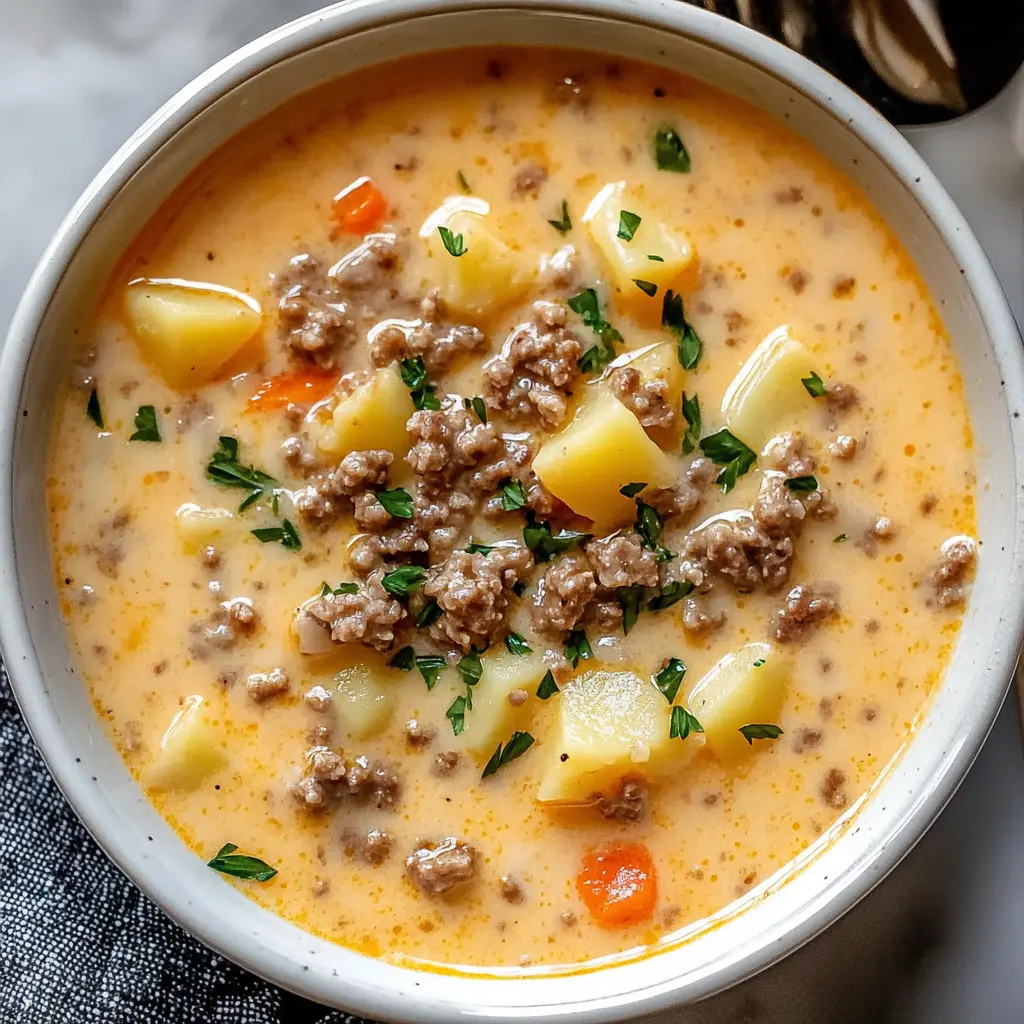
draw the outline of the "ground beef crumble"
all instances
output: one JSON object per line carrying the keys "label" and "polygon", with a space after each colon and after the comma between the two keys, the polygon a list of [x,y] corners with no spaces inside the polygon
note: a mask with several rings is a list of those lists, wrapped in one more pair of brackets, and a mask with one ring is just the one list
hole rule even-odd
{"label": "ground beef crumble", "polygon": [[532,612],[534,626],[541,632],[548,633],[571,630],[576,626],[597,590],[597,582],[585,556],[578,553],[569,553],[554,560],[539,582]]}
{"label": "ground beef crumble", "polygon": [[428,843],[417,848],[406,860],[406,872],[411,881],[424,893],[431,896],[444,895],[456,887],[469,882],[475,877],[478,866],[478,854],[474,847],[454,837],[449,837],[436,844]]}
{"label": "ground beef crumble", "polygon": [[704,495],[717,477],[719,470],[711,460],[699,456],[694,458],[683,474],[682,479],[671,488],[657,489],[644,492],[642,496],[645,502],[655,508],[663,518],[689,515],[697,509]]}
{"label": "ground beef crumble", "polygon": [[621,779],[615,793],[611,795],[601,795],[597,803],[597,809],[603,817],[622,822],[635,822],[641,820],[646,814],[648,794],[646,780],[641,776],[630,775]]}
{"label": "ground beef crumble", "polygon": [[963,605],[968,597],[977,561],[977,543],[969,536],[957,536],[948,539],[942,545],[940,551],[940,560],[937,566],[927,574],[926,579],[933,593],[928,601],[942,607],[954,607]]}
{"label": "ground beef crumble", "polygon": [[406,610],[402,604],[387,594],[380,582],[384,573],[379,569],[358,585],[356,594],[330,594],[318,597],[304,605],[302,613],[330,631],[331,639],[337,643],[362,642],[378,650],[388,650],[394,642],[396,625],[406,616]]}
{"label": "ground beef crumble", "polygon": [[633,412],[644,427],[671,427],[675,421],[676,411],[669,383],[663,378],[659,377],[644,381],[639,371],[633,367],[625,366],[613,369],[608,379],[612,389],[622,403]]}
{"label": "ground beef crumble", "polygon": [[628,585],[657,586],[659,581],[659,567],[654,552],[644,547],[638,534],[631,531],[616,533],[601,539],[590,541],[586,546],[585,551],[591,567],[601,586],[610,589]]}
{"label": "ground beef crumble", "polygon": [[398,801],[401,790],[400,780],[392,768],[377,758],[362,754],[348,761],[339,753],[324,745],[318,745],[309,749],[304,756],[305,775],[292,789],[292,795],[299,804],[308,810],[317,811],[331,809],[344,799],[351,798],[371,804],[379,810],[390,808]]}
{"label": "ground beef crumble", "polygon": [[800,584],[789,591],[781,608],[775,613],[770,626],[770,635],[782,644],[804,640],[811,629],[827,621],[838,614],[839,607],[834,587],[820,585],[816,586]]}
{"label": "ground beef crumble", "polygon": [[378,866],[386,861],[390,856],[394,842],[392,836],[388,832],[378,828],[372,828],[364,833],[359,833],[351,829],[346,829],[342,835],[342,849],[346,856],[352,857],[372,866]]}

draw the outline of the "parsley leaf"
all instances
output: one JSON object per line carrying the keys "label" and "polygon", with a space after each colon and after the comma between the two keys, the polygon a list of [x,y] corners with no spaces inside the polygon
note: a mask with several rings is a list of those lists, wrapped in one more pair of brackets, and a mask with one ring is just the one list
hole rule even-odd
{"label": "parsley leaf", "polygon": [[592,534],[562,529],[556,536],[552,534],[550,523],[537,521],[531,513],[527,513],[527,524],[522,531],[525,545],[534,555],[536,562],[548,562],[554,555],[562,553],[590,539]]}
{"label": "parsley leaf", "polygon": [[633,279],[633,283],[642,291],[649,296],[653,297],[657,294],[658,286],[651,282],[640,279]]}
{"label": "parsley leaf", "polygon": [[679,658],[671,657],[654,677],[654,682],[657,688],[671,705],[674,701],[686,672],[686,666]]}
{"label": "parsley leaf", "polygon": [[466,194],[472,194],[472,189],[463,171],[460,169],[456,175],[460,190]]}
{"label": "parsley leaf", "polygon": [[563,235],[572,229],[572,224],[568,208],[567,201],[563,199],[561,206],[561,218],[556,220],[554,219],[548,220],[548,223]]}
{"label": "parsley leaf", "polygon": [[349,595],[358,593],[358,585],[353,582],[343,582],[332,588],[326,581],[322,581],[320,596],[325,597],[331,595],[339,596],[342,595]]}
{"label": "parsley leaf", "polygon": [[691,370],[695,368],[702,354],[702,340],[685,316],[682,296],[669,289],[664,294],[662,308],[662,324],[670,329],[677,339],[677,357],[684,369]]}
{"label": "parsley leaf", "polygon": [[239,446],[237,439],[227,436],[222,436],[205,469],[206,475],[217,484],[226,487],[247,490],[249,493],[239,507],[239,512],[261,499],[273,495],[278,482],[275,478],[253,466],[245,466],[238,460]]}
{"label": "parsley leaf", "polygon": [[486,778],[494,774],[502,767],[521,756],[534,744],[534,738],[528,732],[516,731],[504,746],[500,743],[482,771],[481,778]]}
{"label": "parsley leaf", "polygon": [[578,365],[584,373],[596,373],[616,357],[615,343],[623,341],[622,334],[602,317],[596,291],[592,288],[588,288],[568,300],[569,307],[581,317],[585,326],[595,331],[600,343],[585,351],[578,361]]}
{"label": "parsley leaf", "polygon": [[483,555],[487,555],[496,549],[494,545],[485,545],[475,542],[471,542],[466,546],[465,550],[470,553],[478,553]]}
{"label": "parsley leaf", "polygon": [[414,623],[417,628],[427,628],[439,619],[443,613],[443,611],[436,600],[432,598],[427,600],[414,617]]}
{"label": "parsley leaf", "polygon": [[715,482],[722,486],[723,493],[729,493],[735,486],[738,478],[750,470],[756,462],[756,453],[724,427],[716,433],[704,438],[700,443],[701,451],[715,463],[724,467]]}
{"label": "parsley leaf", "polygon": [[465,247],[462,233],[455,234],[448,228],[444,226],[439,226],[438,231],[445,248],[450,255],[457,258],[462,256],[469,250]]}
{"label": "parsley leaf", "polygon": [[661,128],[655,133],[653,141],[653,155],[657,167],[661,170],[679,173],[688,173],[691,169],[691,160],[685,144],[673,127],[667,126]]}
{"label": "parsley leaf", "polygon": [[140,406],[134,418],[135,432],[129,436],[129,441],[158,442],[162,441],[158,425],[155,407],[151,405]]}
{"label": "parsley leaf", "polygon": [[838,535],[833,539],[833,543],[842,543],[848,540],[848,536],[845,533]]}
{"label": "parsley leaf", "polygon": [[446,666],[445,658],[439,656],[424,655],[415,657],[416,667],[425,682],[428,691],[432,690],[437,683],[440,673]]}
{"label": "parsley leaf", "polygon": [[389,660],[388,665],[402,671],[410,671],[414,666],[416,661],[414,648],[410,645],[403,647]]}
{"label": "parsley leaf", "polygon": [[685,708],[678,705],[672,707],[670,721],[669,737],[684,740],[692,733],[704,733],[703,727],[693,714]]}
{"label": "parsley leaf", "polygon": [[631,241],[642,221],[641,217],[627,210],[621,210],[617,233],[617,237],[626,241]]}
{"label": "parsley leaf", "polygon": [[289,520],[285,519],[280,526],[253,529],[249,532],[262,543],[279,542],[286,550],[298,550],[302,548],[301,540],[294,526]]}
{"label": "parsley leaf", "polygon": [[747,741],[749,745],[753,746],[753,740],[757,739],[762,740],[772,740],[777,739],[783,734],[783,730],[778,726],[770,724],[751,724],[740,727],[739,731]]}
{"label": "parsley leaf", "polygon": [[762,667],[766,663],[766,659],[758,659],[753,662],[753,667],[757,668]]}
{"label": "parsley leaf", "polygon": [[487,409],[483,398],[479,396],[469,398],[464,398],[464,407],[468,410],[472,410],[481,422],[486,425],[488,421],[487,416]]}
{"label": "parsley leaf", "polygon": [[662,256],[654,254],[648,254],[646,258],[650,261],[663,263],[664,259]]}
{"label": "parsley leaf", "polygon": [[702,423],[699,396],[695,395],[689,399],[684,391],[682,401],[682,414],[688,426],[682,440],[682,454],[689,454],[693,452],[699,443],[702,427]]}
{"label": "parsley leaf", "polygon": [[554,678],[552,671],[548,669],[537,688],[536,695],[540,700],[547,700],[556,693],[561,692]]}
{"label": "parsley leaf", "polygon": [[234,855],[238,845],[226,843],[206,865],[224,874],[243,879],[264,882],[272,878],[279,872],[259,858],[243,855]]}
{"label": "parsley leaf", "polygon": [[785,486],[791,491],[795,493],[808,493],[818,490],[818,483],[815,476],[811,475],[806,475],[785,479]]}
{"label": "parsley leaf", "polygon": [[688,581],[675,581],[667,584],[661,589],[660,593],[649,600],[647,606],[650,611],[658,611],[670,607],[693,591],[695,585]]}
{"label": "parsley leaf", "polygon": [[637,517],[634,527],[635,532],[640,535],[644,546],[655,552],[657,562],[663,563],[671,560],[676,557],[674,553],[663,547],[660,543],[660,538],[663,527],[663,521],[656,509],[637,498]]}
{"label": "parsley leaf", "polygon": [[807,378],[801,378],[801,382],[810,396],[816,399],[826,396],[826,387],[822,379],[816,372],[812,370]]}
{"label": "parsley leaf", "polygon": [[564,655],[573,668],[577,667],[580,660],[591,660],[594,656],[593,651],[584,630],[574,630],[569,633],[564,646]]}
{"label": "parsley leaf", "polygon": [[417,355],[413,358],[407,358],[400,361],[400,372],[404,383],[410,390],[410,395],[417,410],[439,410],[441,406],[436,394],[436,385],[430,382],[422,357]]}
{"label": "parsley leaf", "polygon": [[97,388],[93,388],[90,393],[86,408],[86,413],[88,417],[100,431],[104,429],[104,421],[99,401]]}
{"label": "parsley leaf", "polygon": [[506,637],[504,641],[506,648],[510,653],[518,655],[526,655],[532,653],[532,649],[518,632],[512,631]]}
{"label": "parsley leaf", "polygon": [[505,482],[502,488],[501,507],[503,511],[513,511],[525,507],[527,499],[526,491],[522,482],[517,479],[512,479]]}
{"label": "parsley leaf", "polygon": [[643,594],[643,587],[639,585],[629,585],[616,588],[615,593],[623,612],[622,626],[624,634],[628,634],[636,623],[642,606]]}
{"label": "parsley leaf", "polygon": [[635,483],[630,483],[620,488],[620,493],[626,497],[634,497],[642,491],[647,486],[646,482],[633,482]]}
{"label": "parsley leaf", "polygon": [[384,575],[381,580],[381,584],[385,591],[395,597],[406,597],[421,586],[426,576],[426,570],[420,566],[412,565],[403,565]]}
{"label": "parsley leaf", "polygon": [[404,488],[399,487],[393,489],[376,492],[376,499],[385,509],[391,515],[398,518],[413,518],[413,498]]}
{"label": "parsley leaf", "polygon": [[472,687],[479,683],[483,673],[483,668],[478,650],[474,650],[461,658],[457,665],[458,672],[467,687]]}
{"label": "parsley leaf", "polygon": [[464,723],[465,713],[467,709],[467,702],[466,697],[460,695],[454,699],[448,708],[445,716],[452,724],[453,733],[457,736],[461,734],[464,728]]}

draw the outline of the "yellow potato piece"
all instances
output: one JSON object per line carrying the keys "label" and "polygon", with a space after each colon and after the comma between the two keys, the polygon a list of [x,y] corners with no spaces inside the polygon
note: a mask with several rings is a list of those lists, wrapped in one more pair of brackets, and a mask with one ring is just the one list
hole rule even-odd
{"label": "yellow potato piece", "polygon": [[[514,731],[526,728],[536,705],[535,692],[547,669],[543,663],[540,646],[532,644],[534,653],[523,655],[512,654],[503,648],[480,659],[483,670],[480,682],[472,689],[473,708],[465,713],[463,732],[456,739],[456,745],[464,747],[476,756],[482,765],[486,762],[498,744],[506,742]],[[526,690],[529,696],[525,703],[514,707],[508,701],[509,694],[518,689]]]}
{"label": "yellow potato piece", "polygon": [[741,758],[753,748],[738,729],[749,724],[777,724],[785,691],[791,675],[791,662],[768,643],[755,642],[724,656],[697,682],[689,696],[688,707],[701,724],[708,744],[715,755],[724,760]]}
{"label": "yellow potato piece", "polygon": [[599,394],[582,406],[565,430],[545,442],[534,459],[533,468],[545,487],[577,513],[603,525],[625,522],[635,515],[635,501],[620,494],[620,488],[631,482],[644,482],[653,487],[669,487],[676,481],[677,463],[650,439],[632,412],[610,394]]}
{"label": "yellow potato piece", "polygon": [[341,670],[334,678],[334,697],[332,703],[343,731],[351,738],[361,740],[377,735],[385,729],[393,711],[393,703],[387,687],[382,684],[381,673],[374,672],[363,666],[353,666]]}
{"label": "yellow potato piece", "polygon": [[409,391],[402,380],[398,364],[392,364],[375,373],[369,381],[338,402],[332,416],[319,440],[319,447],[328,454],[343,457],[353,451],[377,448],[390,450],[398,463],[410,448],[410,440],[406,430],[406,423],[415,410]]}
{"label": "yellow potato piece", "polygon": [[190,502],[182,504],[176,511],[175,516],[176,530],[186,551],[192,553],[212,544],[226,534],[233,531],[237,522],[233,513],[227,509],[216,507],[205,508]]}
{"label": "yellow potato piece", "polygon": [[620,777],[630,773],[648,775],[672,763],[688,758],[692,745],[669,738],[671,706],[652,684],[633,673],[594,670],[573,678],[563,688],[559,700],[559,728],[550,747],[549,767],[542,780],[537,799],[545,803],[586,803],[596,794],[608,791]]}
{"label": "yellow potato piece", "polygon": [[[692,243],[684,232],[659,215],[627,188],[626,182],[617,182],[605,186],[592,201],[583,218],[589,233],[608,269],[610,283],[618,294],[618,301],[640,322],[660,322],[664,291],[669,289],[685,293],[696,287],[699,274],[699,262]],[[618,237],[622,210],[638,215],[641,219],[631,241]],[[636,279],[658,286],[656,295],[650,296],[637,286]],[[648,259],[649,255],[661,256],[662,262]]]}
{"label": "yellow potato piece", "polygon": [[722,414],[730,431],[754,449],[760,450],[796,412],[813,400],[800,381],[811,374],[811,355],[805,346],[791,337],[787,326],[782,326],[769,334],[750,355],[728,387],[722,402]]}
{"label": "yellow potato piece", "polygon": [[[495,309],[509,304],[523,294],[537,274],[537,263],[522,252],[510,248],[488,224],[488,204],[471,198],[458,197],[450,200],[427,219],[422,232],[432,264],[432,277],[438,282],[442,297],[452,311],[472,318],[484,316]],[[444,226],[455,236],[461,236],[464,253],[457,257],[447,252],[438,230]]]}
{"label": "yellow potato piece", "polygon": [[225,735],[211,722],[209,705],[200,694],[186,697],[182,708],[176,713],[162,738],[156,758],[146,771],[144,781],[155,789],[191,791],[228,763]]}
{"label": "yellow potato piece", "polygon": [[262,328],[262,312],[259,303],[246,294],[217,285],[170,279],[144,279],[132,281],[127,289],[125,302],[128,322],[144,356],[153,363],[169,384],[178,389],[195,388],[207,382]]}

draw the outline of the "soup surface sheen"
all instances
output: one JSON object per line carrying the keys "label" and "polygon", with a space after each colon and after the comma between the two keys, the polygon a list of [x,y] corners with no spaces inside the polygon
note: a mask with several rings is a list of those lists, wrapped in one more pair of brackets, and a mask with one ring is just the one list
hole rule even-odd
{"label": "soup surface sheen", "polygon": [[834,836],[910,736],[954,646],[975,557],[972,438],[957,364],[932,303],[909,258],[860,192],[806,142],[743,103],[674,73],[587,54],[511,50],[437,55],[367,71],[300,98],[230,142],[180,187],[123,258],[89,324],[56,419],[48,484],[53,551],[68,628],[97,708],[146,793],[196,853],[240,875],[254,856],[277,870],[270,879],[226,880],[293,923],[370,955],[453,966],[571,965],[641,951],[758,897],[794,860]]}

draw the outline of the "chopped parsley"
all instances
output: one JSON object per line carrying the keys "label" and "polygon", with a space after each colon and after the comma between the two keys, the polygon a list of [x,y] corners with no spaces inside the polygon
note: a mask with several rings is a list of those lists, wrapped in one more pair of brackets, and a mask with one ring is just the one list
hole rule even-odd
{"label": "chopped parsley", "polygon": [[456,175],[460,190],[466,194],[472,194],[472,189],[463,171],[459,169]]}
{"label": "chopped parsley", "polygon": [[753,667],[757,668],[761,667],[766,663],[765,659],[761,658],[763,659],[758,659],[753,662]]}
{"label": "chopped parsley", "polygon": [[494,774],[507,764],[523,755],[534,744],[534,738],[528,732],[516,731],[504,746],[500,742],[482,771],[481,778],[486,778]]}
{"label": "chopped parsley", "polygon": [[841,543],[846,542],[848,538],[846,533],[842,533],[833,538],[833,543]]}
{"label": "chopped parsley", "polygon": [[627,210],[621,210],[617,233],[617,237],[626,241],[631,241],[633,238],[642,221],[641,217]]}
{"label": "chopped parsley", "polygon": [[286,550],[299,550],[302,546],[301,540],[294,526],[288,519],[284,519],[280,526],[251,529],[251,534],[262,543],[279,542]]}
{"label": "chopped parsley", "polygon": [[623,340],[621,333],[602,317],[596,291],[592,288],[588,288],[568,300],[569,307],[581,317],[585,326],[594,331],[599,339],[599,343],[584,352],[578,361],[579,368],[585,373],[597,373],[616,357],[615,343]]}
{"label": "chopped parsley", "polygon": [[469,250],[465,247],[462,233],[455,234],[448,228],[444,226],[439,226],[438,231],[445,248],[450,255],[457,258],[462,256]]}
{"label": "chopped parsley", "polygon": [[442,656],[423,655],[415,657],[415,664],[429,691],[433,689],[437,682],[441,672],[446,666],[445,660]]}
{"label": "chopped parsley", "polygon": [[639,585],[629,585],[616,588],[615,593],[623,612],[622,625],[624,634],[628,634],[636,623],[641,610],[643,599],[643,587]]}
{"label": "chopped parsley", "polygon": [[663,527],[663,521],[656,509],[637,498],[637,517],[634,526],[635,531],[641,538],[643,545],[654,552],[659,563],[663,563],[671,560],[676,557],[675,553],[668,550],[660,544],[660,538]]}
{"label": "chopped parsley", "polygon": [[685,708],[677,705],[672,707],[670,721],[670,728],[669,737],[684,740],[692,733],[704,733],[703,727],[694,715]]}
{"label": "chopped parsley", "polygon": [[671,657],[654,677],[654,682],[657,688],[671,705],[674,701],[686,672],[686,666],[679,658]]}
{"label": "chopped parsley", "polygon": [[426,570],[420,566],[412,565],[403,565],[384,575],[381,580],[381,584],[385,591],[395,597],[406,597],[421,586],[426,576]]}
{"label": "chopped parsley", "polygon": [[414,666],[416,661],[414,649],[410,644],[401,648],[388,662],[390,666],[402,671],[410,671]]}
{"label": "chopped parsley", "polygon": [[523,530],[524,543],[533,554],[536,562],[547,562],[555,555],[562,553],[590,539],[592,534],[562,529],[558,534],[552,534],[550,523],[538,521],[528,512],[527,523]]}
{"label": "chopped parsley", "polygon": [[453,734],[457,736],[461,734],[464,728],[464,721],[467,708],[467,701],[466,697],[460,695],[454,699],[446,711],[445,717],[452,723]]}
{"label": "chopped parsley", "polygon": [[509,652],[516,655],[526,655],[532,653],[532,649],[521,635],[515,631],[511,631],[506,637],[504,641],[506,647]]}
{"label": "chopped parsley", "polygon": [[684,391],[682,399],[682,413],[687,425],[682,441],[682,454],[691,454],[699,444],[702,424],[699,396],[695,395],[689,399]]}
{"label": "chopped parsley", "polygon": [[135,432],[130,435],[129,441],[138,441],[160,443],[162,439],[159,429],[155,407],[151,405],[140,406],[134,418]]}
{"label": "chopped parsley", "polygon": [[700,441],[700,446],[705,456],[711,459],[714,463],[724,467],[715,480],[722,488],[723,493],[729,493],[736,485],[738,478],[750,470],[756,462],[756,453],[727,429],[723,428],[716,433],[709,436]]}
{"label": "chopped parsley", "polygon": [[757,739],[762,740],[774,740],[783,735],[783,731],[779,726],[771,724],[751,724],[740,727],[739,731],[747,741],[749,745],[753,746],[753,740]]}
{"label": "chopped parsley", "polygon": [[592,649],[584,630],[574,630],[569,633],[564,646],[564,655],[573,668],[577,667],[580,660],[589,660],[594,657]]}
{"label": "chopped parsley", "polygon": [[791,491],[795,493],[808,493],[818,490],[818,483],[816,477],[812,475],[806,475],[785,479],[785,486]]}
{"label": "chopped parsley", "polygon": [[816,372],[811,371],[809,376],[805,378],[801,378],[801,382],[810,396],[816,399],[826,396],[826,387],[821,377]]}
{"label": "chopped parsley", "polygon": [[474,650],[461,658],[457,665],[457,669],[464,683],[469,687],[475,686],[482,679],[483,669],[479,652]]}
{"label": "chopped parsley", "polygon": [[480,544],[476,542],[471,542],[466,546],[465,550],[470,553],[478,553],[486,556],[495,550],[495,546]]}
{"label": "chopped parsley", "polygon": [[662,256],[654,254],[648,254],[646,258],[650,261],[663,263],[664,259]]}
{"label": "chopped parsley", "polygon": [[527,496],[523,483],[517,479],[510,479],[503,484],[501,494],[501,507],[503,511],[514,511],[526,506]]}
{"label": "chopped parsley", "polygon": [[393,489],[376,492],[376,499],[390,515],[399,518],[413,518],[413,498],[404,488],[399,487]]}
{"label": "chopped parsley", "polygon": [[325,580],[321,585],[320,597],[326,597],[332,595],[337,596],[346,595],[350,595],[358,593],[358,585],[353,582],[343,582],[332,588]]}
{"label": "chopped parsley", "polygon": [[569,212],[567,201],[563,199],[561,205],[561,218],[548,220],[548,223],[560,233],[564,235],[572,229],[572,223]]}
{"label": "chopped parsley", "polygon": [[245,466],[239,460],[239,442],[235,437],[223,436],[218,439],[218,447],[211,456],[205,470],[208,478],[222,486],[246,490],[250,493],[239,506],[239,512],[244,510],[259,500],[270,496],[272,501],[276,501],[277,480],[263,471],[253,466]]}
{"label": "chopped parsley", "polygon": [[486,405],[483,398],[479,396],[469,398],[464,398],[464,407],[468,410],[474,412],[480,421],[486,425],[488,421]]}
{"label": "chopped parsley", "polygon": [[634,497],[642,491],[647,486],[646,482],[634,482],[623,486],[619,489],[621,494],[628,498]]}
{"label": "chopped parsley", "polygon": [[668,125],[659,129],[655,134],[653,140],[653,156],[658,169],[678,173],[689,173],[691,169],[691,160],[684,142],[675,129]]}
{"label": "chopped parsley", "polygon": [[440,403],[436,395],[436,385],[430,381],[421,355],[413,358],[407,358],[400,361],[400,371],[403,382],[410,391],[410,395],[417,410],[440,410]]}
{"label": "chopped parsley", "polygon": [[650,611],[657,611],[669,608],[694,590],[694,584],[688,581],[674,581],[665,585],[658,594],[651,598],[646,605]]}
{"label": "chopped parsley", "polygon": [[439,619],[443,613],[443,611],[436,600],[432,598],[427,600],[416,614],[414,620],[416,628],[427,628]]}
{"label": "chopped parsley", "polygon": [[100,405],[97,388],[92,388],[87,402],[86,413],[88,417],[100,431],[104,429],[104,421]]}
{"label": "chopped parsley", "polygon": [[542,700],[547,700],[560,690],[554,678],[552,671],[548,670],[542,679],[536,691],[536,696]]}
{"label": "chopped parsley", "polygon": [[267,881],[272,878],[278,873],[276,869],[259,858],[245,855],[236,855],[237,845],[227,842],[206,865],[217,871],[237,878],[263,882]]}
{"label": "chopped parsley", "polygon": [[654,283],[640,279],[633,279],[633,283],[642,291],[649,296],[653,297],[657,294],[658,286]]}
{"label": "chopped parsley", "polygon": [[699,361],[702,353],[702,341],[693,327],[686,318],[682,296],[669,289],[664,294],[662,308],[662,324],[670,329],[677,339],[677,354],[680,364],[687,370],[693,370]]}

